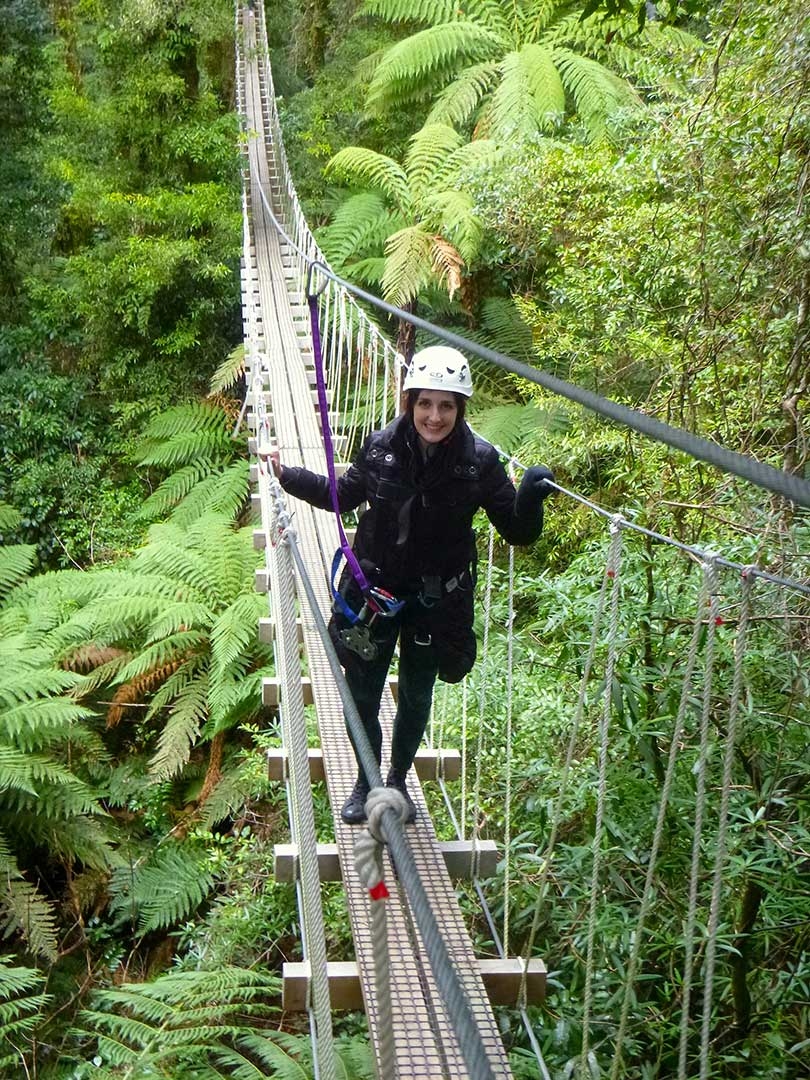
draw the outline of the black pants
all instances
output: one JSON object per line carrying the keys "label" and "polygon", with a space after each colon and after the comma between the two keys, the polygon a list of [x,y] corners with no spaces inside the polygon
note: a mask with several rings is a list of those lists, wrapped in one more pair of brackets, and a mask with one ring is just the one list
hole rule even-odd
{"label": "black pants", "polygon": [[346,678],[378,765],[381,761],[382,735],[379,717],[380,704],[396,642],[400,637],[398,700],[392,735],[391,767],[404,775],[410,767],[425,731],[430,713],[433,689],[437,677],[438,663],[433,645],[418,644],[415,624],[407,607],[389,619],[378,620],[373,629],[378,653],[373,660],[364,660],[352,653],[344,653]]}

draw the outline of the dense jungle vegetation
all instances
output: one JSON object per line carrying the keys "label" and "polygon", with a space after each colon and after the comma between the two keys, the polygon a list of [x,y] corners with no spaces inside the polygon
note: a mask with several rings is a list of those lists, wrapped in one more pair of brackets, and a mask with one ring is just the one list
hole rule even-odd
{"label": "dense jungle vegetation", "polygon": [[[247,443],[233,432],[240,407],[240,130],[234,110],[234,10],[225,0],[0,0],[0,987],[0,1076],[57,1079],[314,1075],[306,1027],[280,1011],[280,963],[299,954],[294,888],[271,880],[272,845],[289,837],[284,794],[265,780],[261,751],[278,737],[259,695],[273,653],[255,637],[266,599],[254,593]],[[802,0],[515,2],[428,0],[266,0],[266,16],[288,155],[304,210],[336,270],[401,306],[619,401],[807,478],[810,304],[810,7]],[[627,543],[619,665],[610,688],[614,723],[594,970],[584,964],[599,752],[596,690],[571,763],[565,749],[605,561],[604,522],[584,506],[555,494],[541,543],[516,555],[515,685],[492,677],[507,663],[507,551],[497,549],[490,654],[469,687],[476,701],[488,679],[486,717],[470,717],[469,741],[479,749],[482,833],[503,840],[506,794],[513,808],[509,899],[503,865],[490,895],[516,954],[531,940],[552,971],[546,1004],[530,1012],[551,1076],[575,1077],[585,1036],[591,1077],[608,1076],[675,716],[691,716],[682,740],[687,766],[697,765],[700,714],[719,741],[734,691],[733,639],[721,637],[708,706],[679,688],[699,587],[696,564],[647,537]],[[730,798],[726,887],[711,1025],[711,1077],[768,1080],[807,1077],[810,1054],[810,606],[801,595],[760,586],[748,653]],[[544,391],[476,362],[475,427],[523,462],[547,461],[563,485],[646,527],[801,581],[810,581],[808,513],[585,414]],[[676,778],[618,1076],[635,1080],[676,1077],[693,807],[699,769]],[[345,1076],[372,1076],[361,1017],[336,1020]],[[352,952],[340,890],[325,887],[330,957]],[[514,1015],[503,1015],[517,1077],[541,1076]],[[551,874],[541,866],[563,770],[571,772]],[[454,687],[436,701],[447,742],[460,739],[461,699]],[[735,582],[719,586],[720,621],[733,628],[741,615]],[[708,760],[708,813],[717,814],[723,756],[716,745]],[[481,952],[493,945],[471,895],[464,897]],[[508,794],[501,766],[508,723],[516,774]],[[419,344],[406,323],[387,328],[406,352]],[[317,791],[319,826],[329,839],[328,802]],[[583,1012],[585,978],[593,981],[594,1009]]]}

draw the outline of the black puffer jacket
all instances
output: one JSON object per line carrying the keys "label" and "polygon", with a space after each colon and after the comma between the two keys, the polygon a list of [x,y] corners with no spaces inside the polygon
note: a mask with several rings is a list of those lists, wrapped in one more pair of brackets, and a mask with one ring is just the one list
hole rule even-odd
{"label": "black puffer jacket", "polygon": [[[340,512],[347,512],[367,502],[369,507],[360,517],[353,549],[369,580],[399,597],[412,599],[411,618],[426,627],[441,654],[439,676],[453,682],[470,670],[475,657],[472,594],[476,553],[472,519],[481,507],[502,537],[511,544],[527,545],[537,540],[543,528],[542,499],[533,490],[516,492],[493,446],[474,435],[464,421],[424,460],[413,423],[407,413],[368,437],[354,462],[337,483]],[[281,478],[282,487],[294,496],[322,509],[331,509],[328,479],[305,469],[284,466]],[[346,567],[339,588],[355,611],[363,601]],[[430,607],[415,601],[420,595],[424,600],[426,587],[434,593]]]}

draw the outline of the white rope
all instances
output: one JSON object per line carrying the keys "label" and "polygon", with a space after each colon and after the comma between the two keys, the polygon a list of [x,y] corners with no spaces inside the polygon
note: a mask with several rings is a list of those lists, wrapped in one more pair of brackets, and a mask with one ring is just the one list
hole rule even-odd
{"label": "white rope", "polygon": [[504,860],[503,902],[504,906],[503,927],[503,947],[505,955],[509,956],[510,936],[510,912],[512,809],[513,710],[514,666],[514,623],[515,617],[514,594],[514,548],[510,545],[509,549],[507,619],[507,644],[505,764]]}
{"label": "white rope", "polygon": [[687,713],[693,690],[692,681],[698,655],[700,639],[703,633],[706,607],[709,596],[709,588],[705,571],[703,572],[699,589],[692,634],[683,674],[680,699],[671,738],[668,760],[660,797],[656,823],[647,868],[645,883],[634,937],[634,941],[626,975],[621,1013],[615,1043],[615,1051],[611,1069],[610,1080],[618,1080],[623,1057],[623,1048],[631,1004],[634,997],[634,985],[639,964],[646,920],[655,895],[654,884],[657,861],[663,837],[667,811]]}
{"label": "white rope", "polygon": [[479,842],[481,825],[480,793],[483,773],[484,737],[486,726],[486,696],[493,583],[494,543],[494,527],[490,525],[489,534],[486,581],[483,610],[483,620],[482,653],[479,668],[479,719],[477,736],[475,774],[473,797],[471,828],[471,875],[474,879],[478,876],[479,858]]}
{"label": "white rope", "polygon": [[754,577],[752,573],[742,573],[741,578],[741,611],[735,640],[733,677],[724,758],[716,851],[707,934],[700,1053],[700,1080],[708,1078],[710,1040],[713,1000],[713,990],[718,930],[725,862],[729,804],[740,707],[743,685],[743,667],[747,641],[747,634],[752,608]]}
{"label": "white rope", "polygon": [[703,694],[700,726],[698,758],[695,769],[697,781],[690,876],[688,909],[684,936],[685,940],[682,1003],[679,1044],[679,1080],[686,1079],[692,983],[693,976],[703,825],[706,797],[706,767],[709,745],[709,729],[714,661],[715,631],[720,617],[717,593],[717,570],[715,562],[710,559],[703,563],[709,602],[709,614],[704,652]]}
{"label": "white rope", "polygon": [[584,1078],[590,1075],[590,1056],[589,1033],[593,996],[593,979],[595,963],[595,944],[598,900],[600,895],[604,809],[607,795],[607,761],[610,718],[612,711],[612,687],[618,643],[619,611],[619,576],[622,536],[622,519],[616,516],[610,524],[611,538],[608,560],[607,577],[611,579],[610,610],[605,677],[605,689],[599,727],[599,756],[597,806],[594,832],[592,877],[587,940],[586,967],[586,978],[583,1001],[582,1042],[580,1065],[580,1073]]}

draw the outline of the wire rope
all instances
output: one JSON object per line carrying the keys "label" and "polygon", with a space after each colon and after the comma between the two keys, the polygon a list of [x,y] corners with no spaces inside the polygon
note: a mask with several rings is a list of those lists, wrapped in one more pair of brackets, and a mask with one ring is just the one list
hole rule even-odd
{"label": "wire rope", "polygon": [[604,697],[599,726],[599,755],[596,818],[594,828],[592,878],[587,935],[586,978],[583,999],[582,1043],[579,1074],[586,1078],[590,1071],[590,1022],[593,1000],[593,982],[595,966],[595,950],[597,911],[600,889],[604,813],[607,796],[607,764],[609,741],[609,732],[613,695],[613,679],[618,643],[621,545],[623,536],[621,519],[617,518],[610,524],[611,540],[608,558],[607,576],[610,580],[610,615],[608,631]]}

